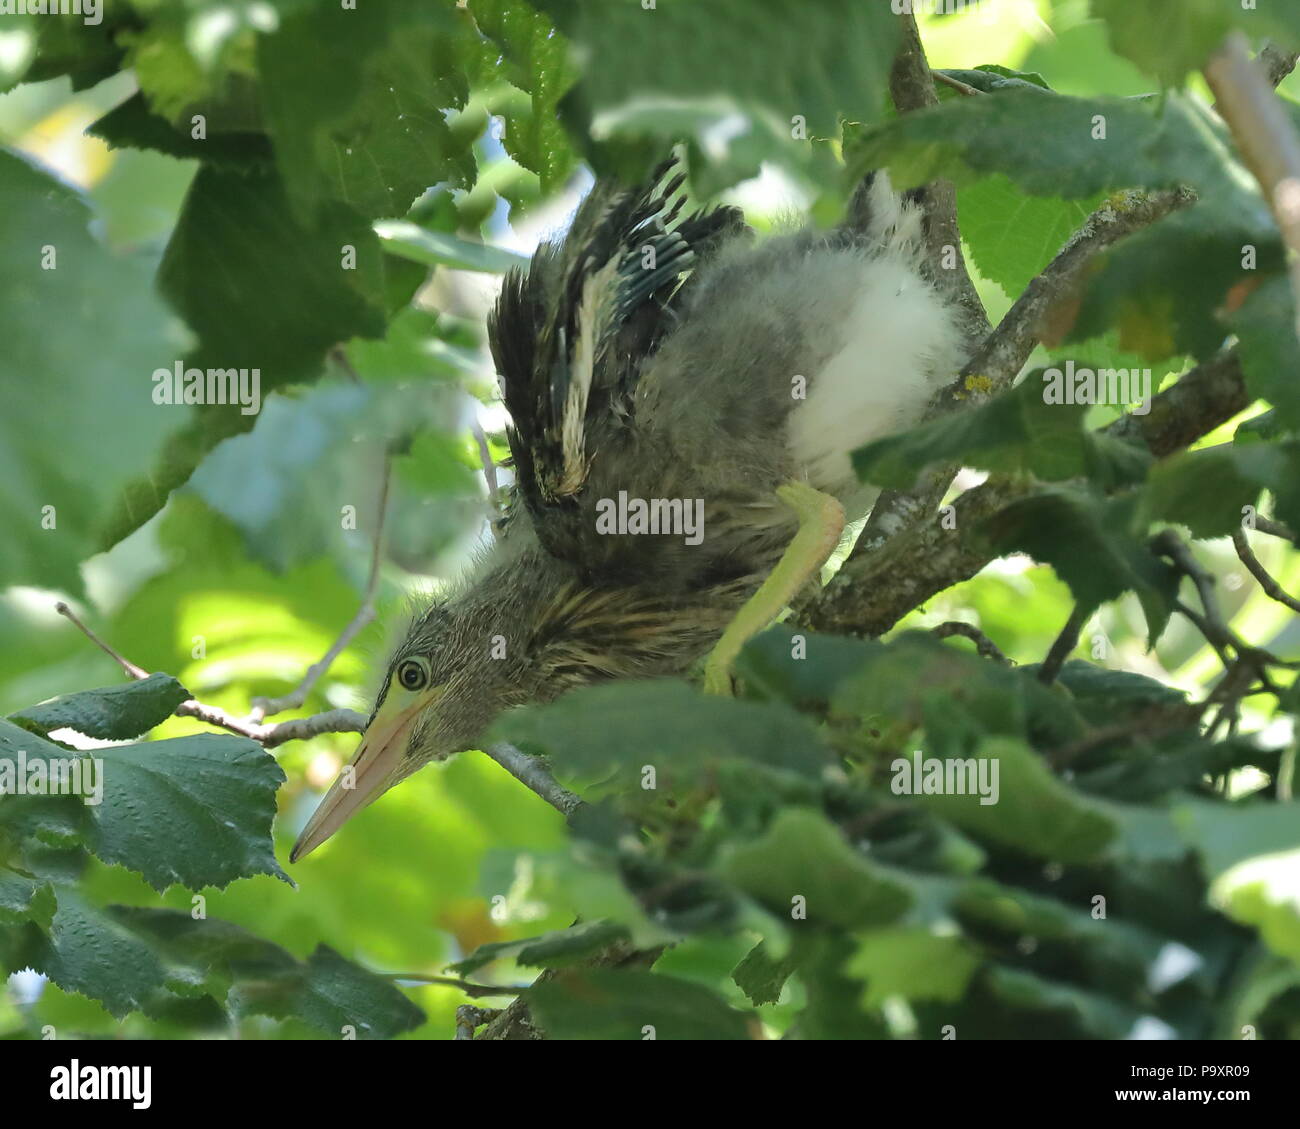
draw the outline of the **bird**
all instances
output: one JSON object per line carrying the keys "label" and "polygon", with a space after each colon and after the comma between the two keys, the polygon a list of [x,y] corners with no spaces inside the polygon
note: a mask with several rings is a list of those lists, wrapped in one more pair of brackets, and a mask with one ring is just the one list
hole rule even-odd
{"label": "bird", "polygon": [[494,537],[451,590],[417,611],[387,665],[358,750],[308,820],[289,857],[296,862],[334,834],[351,816],[424,765],[476,747],[502,711],[555,699],[576,687],[617,679],[681,676],[702,660],[702,689],[719,695],[733,692],[731,667],[745,641],[772,623],[833,554],[848,522],[865,515],[878,492],[856,481],[849,458],[854,448],[917,423],[934,396],[958,371],[962,350],[959,311],[936,284],[926,261],[923,191],[898,195],[882,170],[859,182],[840,225],[825,230],[806,224],[758,238],[734,205],[686,210],[682,163],[671,155],[637,185],[597,179],[563,236],[540,243],[526,268],[507,274],[486,329],[510,423],[507,432],[514,474],[511,498]]}

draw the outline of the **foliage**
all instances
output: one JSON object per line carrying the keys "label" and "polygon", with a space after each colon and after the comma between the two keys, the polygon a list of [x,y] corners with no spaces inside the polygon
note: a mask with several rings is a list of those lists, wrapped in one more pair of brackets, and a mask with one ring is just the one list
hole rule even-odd
{"label": "foliage", "polygon": [[[1057,38],[1037,42],[1008,11],[921,21],[933,66],[949,68],[937,107],[895,114],[888,83],[901,25],[884,3],[705,0],[589,5],[563,0],[394,0],[349,9],[319,0],[136,0],[104,7],[104,22],[8,16],[0,62],[0,380],[7,407],[0,421],[0,762],[76,774],[101,795],[0,795],[0,965],[15,975],[0,1002],[0,1032],[159,1037],[452,1037],[463,983],[526,985],[534,1022],[559,1038],[1074,1037],[1300,1035],[1300,805],[1294,800],[1297,622],[1224,544],[1262,512],[1300,530],[1300,368],[1283,240],[1231,134],[1211,111],[1196,73],[1227,30],[1300,43],[1300,20],[1285,6],[1139,0],[1037,0]],[[943,175],[956,182],[965,255],[990,314],[1003,312],[1097,208],[1121,217],[1159,191],[1188,186],[1197,200],[1113,246],[1048,313],[1051,331],[1019,386],[855,453],[865,483],[904,490],[937,465],[961,465],[1017,484],[1016,498],[957,535],[995,562],[869,641],[773,627],[741,655],[736,700],[707,699],[687,680],[603,685],[503,716],[490,735],[540,757],[587,801],[568,822],[479,753],[464,753],[391,794],[288,876],[277,862],[356,740],[333,732],[271,748],[174,713],[193,698],[236,715],[295,686],[362,603],[385,468],[392,468],[377,611],[389,623],[426,577],[447,580],[492,512],[468,420],[482,409],[492,458],[505,450],[481,333],[487,279],[570,211],[587,172],[639,175],[673,142],[683,142],[697,199],[775,179],[822,221],[838,216],[859,173],[884,166],[904,189]],[[1052,365],[1156,369],[1152,388],[1233,344],[1251,408],[1172,455],[1101,430],[1125,405],[1053,404],[1041,395]],[[177,367],[259,370],[261,406],[155,403],[153,372]],[[347,646],[302,703],[301,716],[365,702],[362,670],[383,640],[372,624]],[[998,799],[894,787],[920,753],[998,784]],[[150,677],[131,682],[52,606],[62,596]],[[1292,541],[1249,532],[1264,569],[1294,593],[1300,573]],[[958,618],[1001,647],[1011,665],[928,630]],[[768,227],[786,200],[750,209]]]}

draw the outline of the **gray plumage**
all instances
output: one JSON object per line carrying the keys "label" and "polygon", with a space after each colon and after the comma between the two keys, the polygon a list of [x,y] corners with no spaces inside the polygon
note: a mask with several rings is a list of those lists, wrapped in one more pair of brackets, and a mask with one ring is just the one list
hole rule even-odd
{"label": "gray plumage", "polygon": [[[853,325],[865,265],[886,262],[913,288],[897,297],[929,314],[931,339],[911,340],[905,357],[858,352],[859,381],[881,384],[899,410],[859,427],[851,445],[908,423],[957,368],[956,320],[921,274],[920,209],[895,197],[880,176],[856,197],[854,223],[824,233],[808,228],[757,243],[735,208],[694,214],[678,222],[668,167],[662,166],[646,186],[626,192],[603,182],[587,197],[564,240],[540,246],[527,273],[509,277],[489,324],[490,341],[514,424],[509,438],[518,479],[516,503],[496,544],[472,568],[457,592],[417,619],[393,661],[426,648],[432,656],[433,684],[449,683],[436,717],[412,733],[410,767],[475,744],[500,708],[554,697],[575,685],[603,679],[680,673],[703,654],[778,559],[796,530],[794,517],[772,493],[784,481],[810,478],[859,517],[871,500],[846,473],[817,476],[818,450],[791,441],[791,416],[811,404],[819,372],[873,328]],[[585,330],[579,316],[585,284],[616,263],[583,422],[585,464],[576,490],[556,490],[564,480],[563,419],[575,348]],[[682,536],[599,533],[597,504],[622,492],[633,498],[703,499],[703,542],[688,546]],[[505,658],[493,657],[493,641],[504,641]]]}
{"label": "gray plumage", "polygon": [[[757,242],[734,207],[683,215],[671,160],[637,189],[599,182],[580,208],[565,239],[539,246],[528,270],[507,276],[487,330],[508,410],[515,488],[498,536],[452,593],[415,618],[393,657],[355,765],[362,793],[348,799],[337,782],[302,835],[294,857],[316,846],[356,809],[423,765],[477,745],[502,709],[555,698],[574,686],[615,678],[679,674],[705,654],[780,559],[798,529],[795,515],[774,491],[798,480],[839,500],[852,520],[872,501],[851,475],[848,453],[869,440],[910,424],[959,367],[956,314],[925,278],[919,208],[896,197],[882,174],[858,190],[845,225],[825,233],[807,228]],[[702,537],[610,531],[607,509],[620,494],[632,500],[673,499],[703,508]]]}

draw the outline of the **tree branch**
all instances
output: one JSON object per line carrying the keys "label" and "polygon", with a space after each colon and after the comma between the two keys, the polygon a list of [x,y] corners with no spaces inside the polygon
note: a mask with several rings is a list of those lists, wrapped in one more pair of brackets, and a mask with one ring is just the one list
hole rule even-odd
{"label": "tree branch", "polygon": [[[941,179],[928,184],[925,191],[925,236],[933,283],[963,310],[963,332],[969,349],[986,335],[990,327],[987,315],[964,262],[957,213],[955,188],[949,180]],[[901,46],[892,66],[890,78],[891,97],[899,114],[934,107],[939,102],[934,83],[934,74],[929,67],[914,15],[900,14]],[[950,261],[954,264],[949,268],[940,265]]]}
{"label": "tree branch", "polygon": [[582,798],[565,789],[555,781],[541,758],[525,754],[511,744],[499,743],[483,750],[485,754],[540,797],[567,817],[584,804]]}
{"label": "tree branch", "polygon": [[1076,604],[1057,638],[1053,643],[1037,674],[1038,680],[1045,685],[1051,685],[1057,678],[1065,662],[1078,643],[1080,633],[1087,617],[1080,606]]}
{"label": "tree branch", "polygon": [[1275,666],[1292,669],[1300,665],[1282,660],[1267,650],[1245,642],[1232,628],[1223,614],[1215,592],[1214,578],[1173,530],[1166,529],[1151,539],[1152,550],[1167,558],[1179,572],[1192,579],[1204,613],[1197,613],[1180,601],[1175,604],[1176,609],[1195,625],[1215,651],[1224,667],[1224,675],[1201,705],[1202,709],[1217,705],[1218,713],[1208,732],[1211,736],[1226,720],[1230,734],[1236,732],[1242,699],[1261,690],[1277,694],[1279,690],[1270,675],[1269,668]]}
{"label": "tree branch", "polygon": [[1239,558],[1259,583],[1264,592],[1271,598],[1300,614],[1300,601],[1286,592],[1276,580],[1264,567],[1252,550],[1245,531],[1240,528],[1234,531],[1232,539]]}
{"label": "tree branch", "polygon": [[[240,718],[218,707],[189,698],[173,711],[175,716],[191,718],[255,741],[268,750],[292,740],[305,740],[326,733],[363,733],[368,719],[365,715],[349,709],[338,709],[275,723],[264,723],[254,716]],[[582,799],[556,782],[541,759],[524,753],[511,745],[502,743],[485,750],[488,756],[527,787],[567,817],[584,804]],[[102,640],[73,613],[66,603],[58,602],[55,611],[67,618],[93,642],[114,659],[133,680],[148,679],[149,673],[127,659]]]}
{"label": "tree branch", "polygon": [[931,633],[941,639],[956,635],[966,638],[975,643],[978,655],[991,659],[1005,666],[1013,665],[1011,661],[986,635],[970,624],[958,621],[949,621],[932,628]]}
{"label": "tree branch", "polygon": [[[922,560],[917,543],[934,540],[933,515],[959,468],[950,465],[928,468],[910,491],[883,491],[844,565],[824,588],[807,593],[796,605],[795,620],[818,630],[874,635],[889,628],[907,609],[880,588],[894,585],[921,600],[975,574],[988,560],[985,554],[964,544],[929,545],[938,555]],[[1195,202],[1195,193],[1186,187],[1158,192],[1127,191],[1114,195],[1091,215],[973,353],[956,381],[941,393],[926,418],[978,401],[1011,385],[1044,334],[1050,311],[1076,291],[1094,257],[1120,240]],[[1158,456],[1185,446],[1246,406],[1237,359],[1222,356],[1194,370],[1157,399],[1150,416],[1126,416],[1106,431],[1116,437],[1143,442]],[[904,16],[905,41],[891,76],[891,92],[901,112],[938,103],[913,20]],[[955,504],[961,529],[969,518],[981,520],[1012,499],[1004,482],[972,490]],[[1296,57],[1267,46],[1259,59],[1268,82],[1275,85],[1294,68]],[[874,559],[884,553],[892,569],[916,570],[913,575],[883,570]],[[953,203],[952,222],[944,234],[959,243]],[[1300,223],[1300,182],[1295,182],[1296,219]],[[957,294],[969,320],[970,304]],[[1252,63],[1251,73],[1257,81],[1261,70]],[[1199,395],[1208,398],[1203,406],[1194,402]]]}
{"label": "tree branch", "polygon": [[1256,515],[1253,520],[1254,528],[1258,531],[1290,542],[1293,544],[1297,544],[1297,534],[1283,523],[1267,518],[1262,515]]}
{"label": "tree branch", "polygon": [[[218,707],[206,704],[194,699],[187,699],[173,710],[174,716],[192,718],[258,742],[268,749],[291,740],[306,739],[328,732],[363,732],[367,721],[364,715],[348,709],[336,709],[305,718],[293,719],[275,724],[264,724],[254,717],[239,718]],[[87,637],[118,663],[131,680],[145,680],[150,674],[123,656],[101,639],[73,613],[66,603],[60,601],[55,606],[56,612],[68,619]]]}

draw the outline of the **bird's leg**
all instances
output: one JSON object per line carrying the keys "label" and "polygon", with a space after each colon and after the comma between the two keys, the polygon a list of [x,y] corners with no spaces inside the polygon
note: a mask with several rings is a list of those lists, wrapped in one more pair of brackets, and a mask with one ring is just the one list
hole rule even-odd
{"label": "bird's leg", "polygon": [[845,525],[844,509],[836,499],[801,482],[793,481],[777,488],[776,495],[798,516],[799,528],[779,561],[756,592],[738,611],[706,660],[703,687],[706,693],[728,695],[732,692],[731,667],[744,644],[769,625],[794,598],[803,586],[824,564],[836,547]]}

